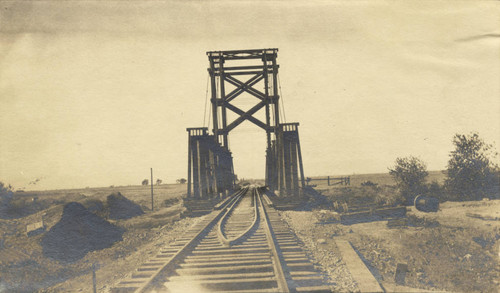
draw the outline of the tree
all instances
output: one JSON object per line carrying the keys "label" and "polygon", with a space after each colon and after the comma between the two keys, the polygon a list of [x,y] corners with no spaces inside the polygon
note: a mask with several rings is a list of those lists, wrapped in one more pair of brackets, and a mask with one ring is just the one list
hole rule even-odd
{"label": "tree", "polygon": [[156,185],[159,185],[157,186],[161,185],[162,181],[161,179],[157,179],[156,181]]}
{"label": "tree", "polygon": [[447,190],[450,194],[451,198],[460,200],[473,199],[479,199],[490,196],[494,194],[498,195],[498,166],[491,161],[492,157],[497,156],[493,152],[493,146],[484,142],[477,133],[472,133],[468,135],[456,134],[453,138],[454,150],[450,152],[450,159],[447,167],[448,175],[445,184]]}
{"label": "tree", "polygon": [[4,184],[4,183],[0,181],[0,195],[2,195],[12,192],[12,186],[9,184],[8,186]]}
{"label": "tree", "polygon": [[396,158],[395,167],[389,168],[389,173],[394,179],[399,189],[400,189],[401,195],[405,197],[410,204],[415,196],[426,191],[425,181],[428,174],[426,165],[423,161],[418,158],[411,156],[404,158]]}
{"label": "tree", "polygon": [[184,178],[179,178],[181,179],[177,179],[176,182],[180,184],[185,184],[187,180]]}
{"label": "tree", "polygon": [[142,182],[143,187],[144,186],[147,186],[149,184],[149,180],[148,179],[144,179]]}
{"label": "tree", "polygon": [[5,214],[13,198],[12,186],[9,183],[8,187],[6,184],[5,186],[3,182],[0,182],[0,214]]}

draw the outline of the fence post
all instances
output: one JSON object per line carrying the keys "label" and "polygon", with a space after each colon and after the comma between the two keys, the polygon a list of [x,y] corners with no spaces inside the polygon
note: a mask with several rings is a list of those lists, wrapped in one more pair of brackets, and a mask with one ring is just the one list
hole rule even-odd
{"label": "fence post", "polygon": [[328,186],[330,186],[330,177],[329,175],[327,179],[328,181]]}

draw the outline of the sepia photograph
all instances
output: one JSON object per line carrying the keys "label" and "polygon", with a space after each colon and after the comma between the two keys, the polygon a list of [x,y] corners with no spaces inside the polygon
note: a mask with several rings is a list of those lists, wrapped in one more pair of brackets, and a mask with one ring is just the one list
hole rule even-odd
{"label": "sepia photograph", "polygon": [[308,0],[213,0],[103,0],[30,0],[22,1],[0,0],[0,292],[96,292],[113,293],[150,292],[184,293],[213,292],[500,292],[500,3],[494,0]]}

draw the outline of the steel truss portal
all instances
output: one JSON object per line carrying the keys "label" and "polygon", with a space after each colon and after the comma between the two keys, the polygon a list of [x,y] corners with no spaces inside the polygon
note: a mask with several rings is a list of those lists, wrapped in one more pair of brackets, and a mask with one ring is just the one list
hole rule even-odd
{"label": "steel truss portal", "polygon": [[[280,123],[278,81],[277,49],[258,49],[254,50],[216,51],[207,52],[209,60],[209,71],[211,86],[211,109],[213,120],[212,128],[214,141],[230,155],[228,140],[229,132],[246,120],[263,129],[266,133],[267,142],[266,159],[266,183],[272,191],[279,191],[280,196],[289,195],[298,195],[304,184],[304,176],[298,131],[298,123]],[[243,94],[248,94],[256,98],[256,105],[245,111],[234,105],[234,100]],[[265,109],[265,122],[254,116],[260,109]],[[237,118],[232,121],[228,121],[228,110],[236,114]],[[228,83],[236,88],[228,92],[226,90]],[[232,161],[229,159],[231,166],[224,166],[225,170],[232,170]],[[189,164],[190,176],[193,162],[190,160]],[[222,175],[234,178],[234,174],[226,174]],[[222,179],[224,183],[232,180]],[[297,179],[300,172],[301,180]],[[188,186],[188,196],[191,190]],[[228,188],[226,184],[222,189]],[[192,137],[190,131],[190,142]],[[242,63],[252,63],[242,65]],[[190,149],[194,149],[190,144]]]}

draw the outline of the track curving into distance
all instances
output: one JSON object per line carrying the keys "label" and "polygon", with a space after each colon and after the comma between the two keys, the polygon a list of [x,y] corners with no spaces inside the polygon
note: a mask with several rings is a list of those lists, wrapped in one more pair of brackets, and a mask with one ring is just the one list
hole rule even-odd
{"label": "track curving into distance", "polygon": [[164,248],[154,258],[138,267],[132,275],[112,288],[111,292],[286,292],[331,292],[324,276],[316,270],[307,255],[302,249],[296,236],[281,219],[276,211],[269,204],[269,199],[253,186],[241,190],[232,195],[221,208],[205,216],[174,243]]}

